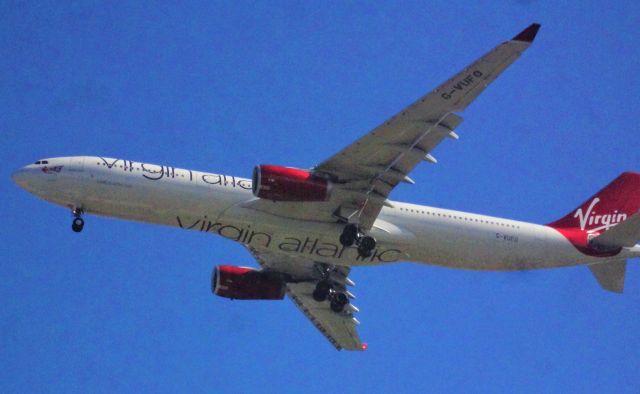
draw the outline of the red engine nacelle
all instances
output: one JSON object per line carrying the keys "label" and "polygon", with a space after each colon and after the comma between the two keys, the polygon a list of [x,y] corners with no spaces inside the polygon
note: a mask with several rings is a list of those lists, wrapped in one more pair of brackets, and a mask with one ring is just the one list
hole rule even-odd
{"label": "red engine nacelle", "polygon": [[256,270],[248,267],[240,267],[224,265],[220,265],[215,268],[212,278],[212,292],[219,296],[234,299],[251,299],[274,300],[284,298],[285,290],[285,282],[281,275],[275,273]]}
{"label": "red engine nacelle", "polygon": [[278,201],[324,201],[328,200],[330,193],[331,185],[328,180],[318,177],[307,171],[300,169],[270,165],[260,165],[255,167],[253,174],[253,184],[252,182],[253,194],[257,197]]}

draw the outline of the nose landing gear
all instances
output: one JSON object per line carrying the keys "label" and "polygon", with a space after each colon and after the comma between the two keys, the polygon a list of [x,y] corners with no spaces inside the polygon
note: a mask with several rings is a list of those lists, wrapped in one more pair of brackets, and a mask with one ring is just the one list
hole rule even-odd
{"label": "nose landing gear", "polygon": [[72,222],[72,230],[75,232],[81,232],[83,229],[84,225],[84,221],[82,217],[81,216],[83,212],[84,211],[80,208],[74,208],[72,212],[74,216],[74,218]]}
{"label": "nose landing gear", "polygon": [[356,224],[349,224],[345,226],[339,240],[342,245],[348,247],[355,245],[357,245],[359,257],[366,258],[371,256],[376,246],[376,241],[373,237],[364,235],[360,230]]}

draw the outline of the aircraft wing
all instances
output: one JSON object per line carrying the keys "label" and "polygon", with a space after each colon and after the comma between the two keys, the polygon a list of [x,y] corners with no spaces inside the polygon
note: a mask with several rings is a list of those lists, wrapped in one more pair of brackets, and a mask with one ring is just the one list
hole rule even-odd
{"label": "aircraft wing", "polygon": [[343,218],[353,222],[358,222],[363,229],[371,228],[383,205],[388,204],[387,197],[400,182],[414,183],[407,175],[422,161],[437,162],[430,153],[444,138],[458,139],[457,134],[453,130],[464,120],[454,113],[463,110],[495,79],[529,47],[536,35],[540,25],[532,24],[512,39],[501,44],[436,88],[370,132],[314,168],[313,172],[332,180],[336,189],[333,195],[339,195],[342,200],[336,202]]}
{"label": "aircraft wing", "polygon": [[[359,310],[349,303],[342,313],[332,312],[328,302],[316,302],[312,296],[316,283],[322,278],[320,269],[323,265],[314,261],[247,247],[263,269],[283,273],[287,278],[286,292],[289,297],[319,331],[339,350],[366,350],[366,345],[361,342],[356,329],[360,322],[353,316]],[[346,291],[346,286],[354,283],[346,277],[351,269],[347,267],[333,267],[329,279],[335,289],[346,293],[352,298],[352,294]]]}

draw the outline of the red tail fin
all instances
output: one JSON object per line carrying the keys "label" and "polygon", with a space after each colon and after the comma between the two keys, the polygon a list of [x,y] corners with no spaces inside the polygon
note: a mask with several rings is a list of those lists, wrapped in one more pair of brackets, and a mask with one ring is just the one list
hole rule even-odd
{"label": "red tail fin", "polygon": [[601,232],[625,220],[640,209],[640,173],[625,172],[585,202],[574,211],[562,218],[547,225],[557,229],[572,229],[592,233]]}

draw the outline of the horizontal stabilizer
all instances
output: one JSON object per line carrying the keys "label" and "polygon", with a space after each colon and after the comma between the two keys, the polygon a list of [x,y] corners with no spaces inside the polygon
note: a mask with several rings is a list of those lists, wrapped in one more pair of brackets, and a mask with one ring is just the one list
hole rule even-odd
{"label": "horizontal stabilizer", "polygon": [[618,293],[622,293],[624,288],[625,275],[626,269],[626,259],[613,259],[605,262],[591,265],[588,266],[602,288],[606,290]]}
{"label": "horizontal stabilizer", "polygon": [[591,240],[592,244],[597,247],[609,248],[632,247],[640,240],[640,212],[637,212],[628,219],[618,224]]}

